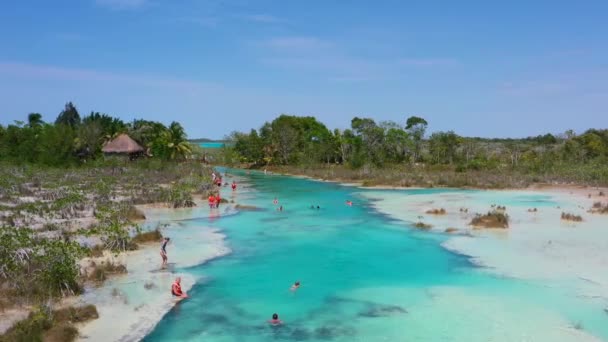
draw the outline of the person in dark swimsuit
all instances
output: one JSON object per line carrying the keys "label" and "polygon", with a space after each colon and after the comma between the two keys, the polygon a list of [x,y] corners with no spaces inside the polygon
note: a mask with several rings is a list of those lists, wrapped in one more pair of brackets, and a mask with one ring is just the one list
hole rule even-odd
{"label": "person in dark swimsuit", "polygon": [[166,237],[162,239],[161,246],[160,254],[162,258],[162,264],[161,268],[165,268],[167,264],[167,260],[168,262],[166,247],[167,245],[170,240],[170,238]]}

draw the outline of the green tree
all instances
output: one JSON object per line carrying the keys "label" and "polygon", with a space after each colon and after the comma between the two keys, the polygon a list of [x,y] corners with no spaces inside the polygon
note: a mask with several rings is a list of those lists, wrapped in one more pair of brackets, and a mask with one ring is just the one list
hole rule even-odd
{"label": "green tree", "polygon": [[185,158],[191,155],[192,151],[191,145],[187,140],[187,136],[182,126],[177,122],[172,122],[169,127],[158,136],[153,145],[157,146],[157,151],[161,151],[161,155],[168,159]]}
{"label": "green tree", "polygon": [[419,161],[421,154],[421,148],[423,139],[428,125],[427,121],[423,118],[415,116],[410,116],[406,121],[406,130],[409,134],[413,141],[414,146],[413,161],[415,162]]}
{"label": "green tree", "polygon": [[79,114],[72,102],[68,102],[65,106],[64,110],[59,114],[55,122],[56,125],[66,125],[74,127],[80,124],[81,119]]}
{"label": "green tree", "polygon": [[452,164],[455,158],[457,149],[460,144],[460,137],[452,131],[446,132],[439,132],[433,133],[429,139],[429,151],[431,156],[431,160],[435,163],[443,163]]}
{"label": "green tree", "polygon": [[384,156],[385,154],[383,150],[384,138],[384,130],[376,124],[374,120],[369,118],[362,118],[356,117],[352,119],[351,124],[352,129],[356,136],[360,138],[360,143],[356,145],[361,152],[366,156],[365,161],[373,163],[377,165],[382,165],[384,161]]}
{"label": "green tree", "polygon": [[42,115],[38,113],[32,113],[28,114],[28,126],[32,128],[41,126],[41,125],[45,123],[42,120]]}

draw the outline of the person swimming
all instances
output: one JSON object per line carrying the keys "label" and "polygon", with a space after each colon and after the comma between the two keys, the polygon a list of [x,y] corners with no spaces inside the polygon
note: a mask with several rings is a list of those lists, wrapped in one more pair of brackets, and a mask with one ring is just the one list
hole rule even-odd
{"label": "person swimming", "polygon": [[273,325],[279,325],[283,323],[279,318],[279,317],[277,313],[274,313],[272,316],[272,320],[271,318],[268,322]]}
{"label": "person swimming", "polygon": [[346,203],[346,205],[351,206],[353,205],[353,202],[349,200],[347,200]]}
{"label": "person swimming", "polygon": [[177,277],[172,285],[171,292],[173,296],[183,298],[188,298],[188,295],[184,292],[182,291],[181,286],[181,277]]}
{"label": "person swimming", "polygon": [[290,290],[292,291],[296,291],[300,286],[300,282],[298,281],[297,281],[291,286]]}
{"label": "person swimming", "polygon": [[277,205],[279,202],[277,198],[275,197],[273,201],[273,204]]}
{"label": "person swimming", "polygon": [[283,209],[283,206],[281,205],[278,209],[277,207],[277,211],[281,211],[282,213]]}
{"label": "person swimming", "polygon": [[166,237],[162,239],[161,243],[161,247],[160,254],[162,258],[162,263],[161,267],[164,268],[166,267],[168,259],[167,254],[166,247],[168,243],[170,240],[170,238]]}

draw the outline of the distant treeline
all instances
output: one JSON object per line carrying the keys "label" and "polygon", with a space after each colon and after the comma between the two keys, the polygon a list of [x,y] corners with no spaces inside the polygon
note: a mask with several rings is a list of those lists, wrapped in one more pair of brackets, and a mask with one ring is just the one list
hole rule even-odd
{"label": "distant treeline", "polygon": [[350,129],[332,131],[313,117],[282,115],[271,122],[267,122],[258,130],[253,129],[248,133],[233,132],[229,138],[234,142],[234,150],[240,162],[258,165],[308,165],[316,163],[328,163],[343,164],[356,169],[365,166],[382,167],[386,165],[405,164],[444,165],[458,172],[469,170],[489,170],[509,168],[534,172],[550,172],[564,165],[598,164],[605,173],[602,177],[608,179],[608,130],[591,129],[580,135],[570,131],[557,135],[548,134],[520,139],[491,139],[460,136],[453,131],[437,132],[427,135],[428,123],[424,118],[412,116],[400,123],[390,121],[377,123],[371,118],[352,118]]}
{"label": "distant treeline", "polygon": [[42,115],[38,113],[29,114],[26,122],[18,121],[7,126],[0,125],[0,161],[41,164],[55,166],[77,164],[87,160],[99,158],[102,154],[101,150],[104,144],[122,133],[126,133],[147,150],[148,154],[157,158],[170,159],[184,157],[191,153],[191,147],[187,141],[187,137],[183,128],[179,123],[173,122],[167,127],[159,122],[143,120],[137,120],[127,123],[118,118],[97,112],[91,112],[88,116],[81,117],[75,106],[69,101],[53,123],[42,122]]}

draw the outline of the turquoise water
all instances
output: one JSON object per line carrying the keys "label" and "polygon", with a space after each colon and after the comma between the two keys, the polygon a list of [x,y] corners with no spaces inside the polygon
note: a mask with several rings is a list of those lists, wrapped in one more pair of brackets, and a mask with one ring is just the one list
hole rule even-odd
{"label": "turquoise water", "polygon": [[222,142],[203,142],[199,144],[200,147],[205,148],[209,148],[213,149],[218,148],[222,148],[225,144]]}
{"label": "turquoise water", "polygon": [[[492,276],[473,265],[463,256],[446,251],[440,245],[448,236],[403,229],[402,225],[372,210],[367,200],[357,196],[358,189],[301,179],[253,174],[244,176],[252,191],[234,195],[239,203],[255,205],[264,210],[243,212],[217,220],[206,217],[182,222],[188,225],[217,227],[227,235],[226,243],[234,251],[229,255],[187,270],[201,278],[190,292],[191,298],[180,303],[167,314],[145,341],[382,341],[449,340],[483,341],[488,340],[529,340],[518,333],[543,329],[558,320],[583,326],[593,334],[608,338],[605,318],[597,314],[596,308],[580,304],[578,299],[564,296],[560,286],[549,288],[541,284]],[[548,202],[547,197],[504,198],[501,203],[528,205]],[[286,324],[278,327],[269,326],[266,322],[275,311]],[[272,201],[275,195],[286,209],[282,212],[275,211]],[[294,293],[288,289],[298,279],[303,285]],[[413,190],[411,194],[448,191],[450,190]],[[356,203],[352,208],[343,204],[349,199]],[[320,210],[309,208],[320,205]]]}

